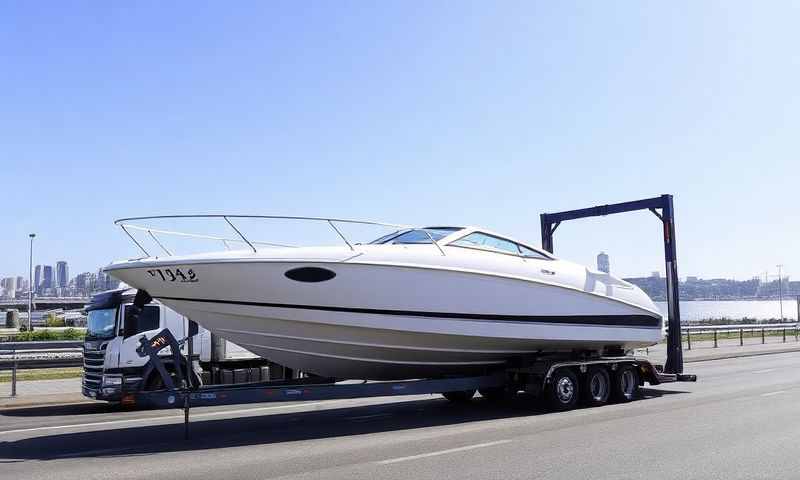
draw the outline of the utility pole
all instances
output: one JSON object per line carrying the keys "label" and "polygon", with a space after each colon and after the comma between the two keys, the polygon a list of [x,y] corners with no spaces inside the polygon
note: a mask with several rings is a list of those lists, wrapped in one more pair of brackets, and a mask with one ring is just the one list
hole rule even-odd
{"label": "utility pole", "polygon": [[32,260],[33,250],[33,241],[35,237],[35,233],[29,234],[30,240],[29,272],[29,284],[28,307],[28,332],[32,331],[32,301],[34,285],[33,284],[33,264]]}
{"label": "utility pole", "polygon": [[783,313],[782,296],[782,264],[778,264],[780,265],[777,265],[778,271],[779,293],[780,313],[782,322],[784,319]]}

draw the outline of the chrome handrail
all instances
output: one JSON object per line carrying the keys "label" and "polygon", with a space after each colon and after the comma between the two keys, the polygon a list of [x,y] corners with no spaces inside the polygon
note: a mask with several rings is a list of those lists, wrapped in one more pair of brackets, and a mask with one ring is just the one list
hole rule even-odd
{"label": "chrome handrail", "polygon": [[[115,220],[114,224],[120,227],[141,251],[147,256],[151,256],[147,250],[136,239],[127,229],[144,231],[155,241],[168,256],[173,256],[172,252],[163,245],[153,233],[158,233],[169,235],[208,239],[221,241],[226,249],[230,249],[227,242],[242,242],[248,245],[256,254],[258,250],[255,245],[261,245],[292,248],[297,246],[256,241],[251,241],[230,219],[251,219],[319,221],[327,223],[352,251],[356,251],[353,245],[336,225],[336,223],[344,223],[391,227],[399,229],[414,228],[410,226],[381,222],[335,218],[294,216],[259,215],[195,214],[187,215],[170,215],[130,217]],[[174,219],[190,219],[193,218],[221,218],[230,226],[241,240],[231,239],[221,237],[157,229],[128,223],[149,220]],[[426,230],[427,235],[443,255],[445,254],[442,248]]]}

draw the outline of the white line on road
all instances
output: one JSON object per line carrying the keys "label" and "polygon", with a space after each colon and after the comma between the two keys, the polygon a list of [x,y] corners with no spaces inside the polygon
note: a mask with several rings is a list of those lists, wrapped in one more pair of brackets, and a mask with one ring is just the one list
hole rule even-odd
{"label": "white line on road", "polygon": [[[112,425],[140,422],[147,422],[165,420],[175,420],[183,418],[183,412],[179,410],[177,414],[154,417],[146,417],[140,418],[87,423],[48,426],[14,430],[0,431],[0,435],[16,433],[22,433],[51,430]],[[303,407],[335,403],[335,401],[330,401],[326,402],[315,402],[286,405],[271,406],[246,409],[215,411],[217,412],[205,412],[192,414],[192,418],[235,414],[280,409],[285,409]]]}
{"label": "white line on road", "polygon": [[767,373],[776,370],[775,368],[768,368],[770,369],[757,370],[750,373],[756,374]]}
{"label": "white line on road", "polygon": [[766,397],[781,394],[787,392],[784,390],[778,390],[780,391],[776,391],[762,394],[759,396]]}
{"label": "white line on road", "polygon": [[409,456],[390,459],[377,462],[379,464],[384,465],[430,457],[464,451],[510,443],[513,440],[501,440],[497,441],[471,445],[450,449]]}

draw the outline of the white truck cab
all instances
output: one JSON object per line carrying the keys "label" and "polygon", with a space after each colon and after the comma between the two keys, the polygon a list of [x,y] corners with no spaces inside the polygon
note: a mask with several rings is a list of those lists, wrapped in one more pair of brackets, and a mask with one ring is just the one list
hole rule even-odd
{"label": "white truck cab", "polygon": [[[138,316],[133,319],[125,311],[132,306],[136,290],[123,285],[120,289],[95,294],[87,308],[87,332],[84,344],[84,372],[82,386],[82,395],[95,399],[116,402],[122,399],[123,394],[146,390],[157,390],[163,387],[160,376],[149,364],[149,357],[142,357],[137,352],[142,337],[150,339],[166,328],[179,341],[186,338],[190,320],[155,300],[144,306]],[[215,337],[207,330],[200,327],[197,335],[192,336],[194,357],[192,363],[193,381],[199,383],[242,383],[252,381],[269,380],[271,367],[274,379],[276,372],[282,377],[284,369],[230,342]],[[159,351],[159,356],[169,368],[176,368],[172,363],[170,347]],[[180,354],[185,356],[188,343],[183,341]],[[186,365],[180,365],[184,372]]]}

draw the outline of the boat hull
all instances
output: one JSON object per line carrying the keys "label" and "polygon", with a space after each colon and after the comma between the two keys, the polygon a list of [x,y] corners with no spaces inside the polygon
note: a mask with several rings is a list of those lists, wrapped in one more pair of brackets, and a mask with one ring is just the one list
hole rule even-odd
{"label": "boat hull", "polygon": [[[137,288],[146,290],[155,298],[218,335],[275,362],[315,374],[339,378],[396,379],[474,373],[500,367],[522,356],[544,352],[581,350],[598,351],[611,347],[630,349],[651,345],[661,340],[661,317],[643,308],[603,296],[553,284],[470,271],[380,264],[279,261],[201,263],[167,264],[161,262],[107,269],[110,274]],[[305,267],[324,269],[335,273],[331,279],[317,282],[298,282],[287,277],[286,272]]]}

